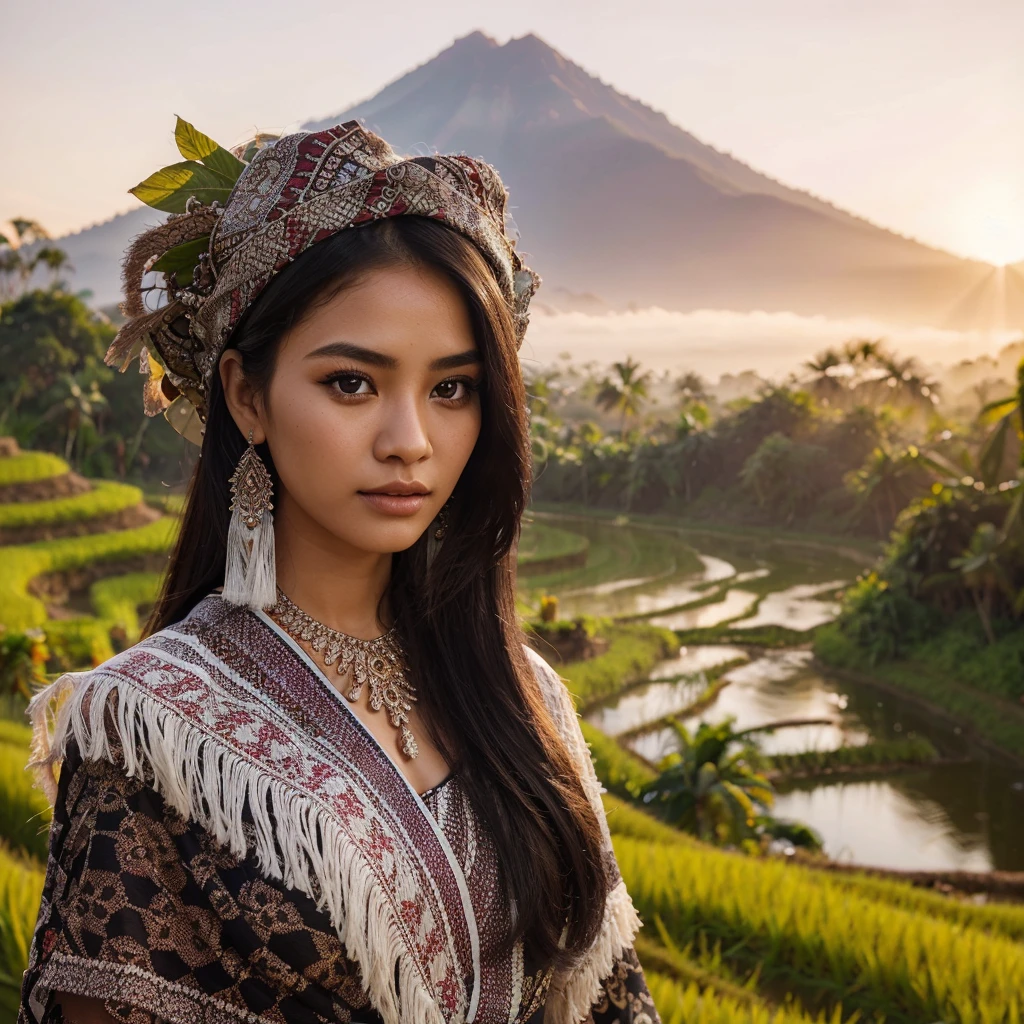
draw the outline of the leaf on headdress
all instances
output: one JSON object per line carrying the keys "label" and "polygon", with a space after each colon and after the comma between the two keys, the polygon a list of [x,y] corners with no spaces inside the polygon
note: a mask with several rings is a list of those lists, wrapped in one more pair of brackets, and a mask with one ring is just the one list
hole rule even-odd
{"label": "leaf on headdress", "polygon": [[200,163],[192,161],[184,161],[162,168],[128,191],[147,205],[165,212],[174,213],[184,213],[189,196],[196,196],[202,204],[208,205],[216,199],[225,204],[233,188],[234,180]]}
{"label": "leaf on headdress", "polygon": [[230,152],[196,129],[193,125],[176,115],[175,139],[181,156],[190,161],[201,161],[205,166],[235,182],[244,170],[245,164]]}
{"label": "leaf on headdress", "polygon": [[170,248],[155,262],[150,266],[151,270],[169,273],[194,266],[198,260],[199,255],[208,248],[210,235],[206,234],[195,239],[181,243]]}
{"label": "leaf on headdress", "polygon": [[172,402],[164,412],[164,417],[179,434],[198,446],[202,447],[202,434],[203,424],[195,408],[183,394]]}
{"label": "leaf on headdress", "polygon": [[151,266],[150,270],[169,274],[173,273],[177,275],[179,285],[186,285],[191,282],[193,270],[199,261],[200,255],[208,249],[210,236],[208,234],[172,247]]}
{"label": "leaf on headdress", "polygon": [[154,258],[159,259],[171,250],[187,242],[208,238],[217,220],[217,213],[209,207],[201,207],[192,213],[172,218],[165,223],[149,229],[136,238],[125,253],[122,270],[122,280],[125,299],[122,308],[127,317],[144,316],[147,310],[144,300],[143,280]]}

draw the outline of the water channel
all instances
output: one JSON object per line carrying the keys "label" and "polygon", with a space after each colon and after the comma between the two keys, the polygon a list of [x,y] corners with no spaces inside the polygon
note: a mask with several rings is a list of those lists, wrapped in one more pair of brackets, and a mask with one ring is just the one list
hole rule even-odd
{"label": "water channel", "polygon": [[[865,743],[871,740],[923,735],[951,762],[849,780],[809,781],[779,785],[774,811],[778,817],[806,822],[822,835],[828,856],[853,863],[919,870],[1024,870],[1024,770],[970,745],[955,727],[900,696],[833,677],[814,662],[809,649],[769,651],[725,644],[689,646],[651,671],[650,682],[587,714],[588,720],[654,763],[673,749],[673,730],[649,726],[685,709],[705,687],[707,670],[729,664],[718,698],[687,725],[733,716],[740,730],[782,719],[829,719],[828,723],[785,728],[757,737],[765,753],[787,753]],[[552,517],[546,522],[587,535],[593,555],[587,568],[529,582],[559,595],[562,613],[637,616],[676,629],[718,625],[779,625],[801,630],[831,619],[837,613],[835,591],[862,569],[856,561],[833,548],[795,547],[757,538],[706,532],[656,530],[640,525],[571,517]],[[604,565],[607,578],[599,578],[593,562]]]}

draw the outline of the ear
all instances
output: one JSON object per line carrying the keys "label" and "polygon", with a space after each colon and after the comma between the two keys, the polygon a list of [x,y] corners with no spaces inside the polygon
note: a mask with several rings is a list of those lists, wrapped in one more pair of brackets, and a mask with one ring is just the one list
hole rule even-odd
{"label": "ear", "polygon": [[263,407],[251,386],[243,371],[242,355],[236,348],[223,351],[218,367],[226,403],[233,420],[245,438],[251,429],[253,444],[263,443],[266,439],[266,431],[263,424]]}

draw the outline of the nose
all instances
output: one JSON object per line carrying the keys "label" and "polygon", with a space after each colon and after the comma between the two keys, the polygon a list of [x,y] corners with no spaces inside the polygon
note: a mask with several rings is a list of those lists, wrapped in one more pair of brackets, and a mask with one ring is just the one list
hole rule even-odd
{"label": "nose", "polygon": [[427,411],[414,396],[396,396],[391,401],[381,404],[381,419],[374,446],[374,456],[380,461],[397,459],[406,464],[411,464],[432,456],[432,450],[426,420]]}

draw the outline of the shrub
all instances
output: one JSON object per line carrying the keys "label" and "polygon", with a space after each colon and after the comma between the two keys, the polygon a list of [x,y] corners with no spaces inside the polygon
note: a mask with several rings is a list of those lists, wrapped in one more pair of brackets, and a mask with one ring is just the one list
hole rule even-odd
{"label": "shrub", "polygon": [[646,624],[634,623],[609,627],[606,634],[610,645],[604,653],[590,660],[571,663],[559,668],[581,708],[615,695],[628,686],[646,678],[657,663],[678,650],[679,642],[671,631]]}
{"label": "shrub", "polygon": [[911,597],[902,587],[893,586],[875,571],[860,577],[844,594],[842,613],[838,621],[838,628],[862,650],[870,665],[903,654],[935,626],[935,613]]}

